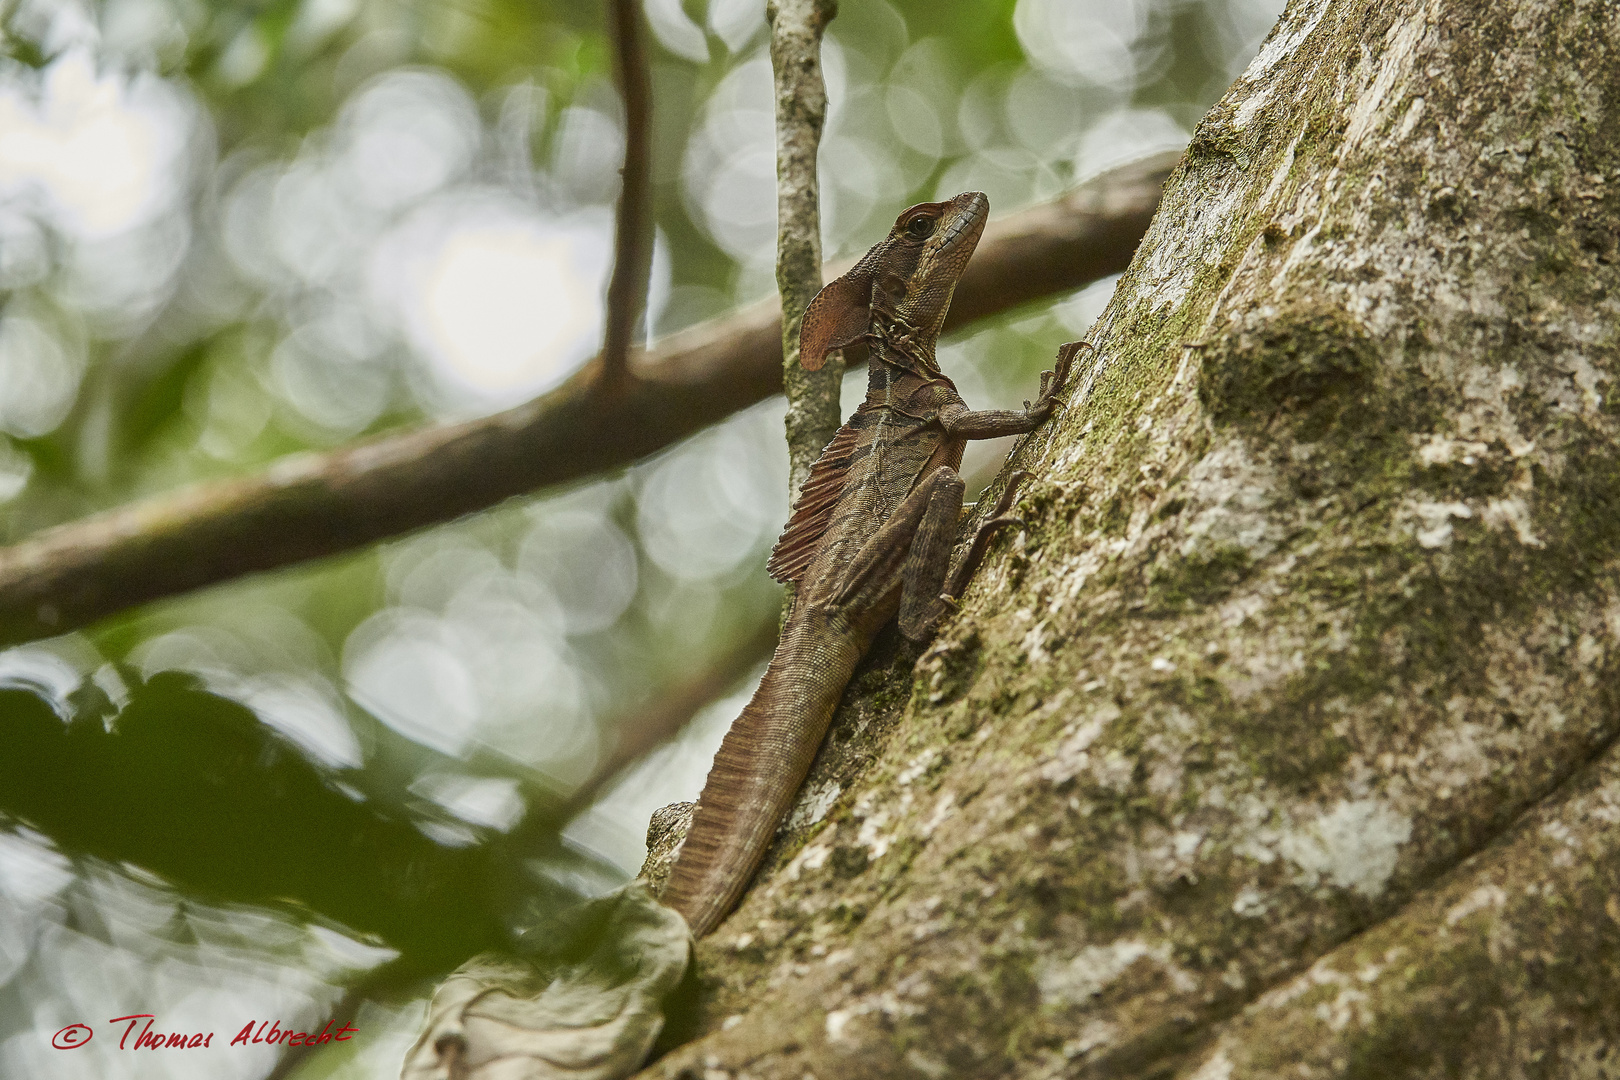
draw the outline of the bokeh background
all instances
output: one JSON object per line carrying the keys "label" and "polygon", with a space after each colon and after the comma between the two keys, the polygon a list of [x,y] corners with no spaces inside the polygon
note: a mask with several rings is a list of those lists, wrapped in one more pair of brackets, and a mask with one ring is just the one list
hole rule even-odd
{"label": "bokeh background", "polygon": [[[264,1077],[277,1063],[268,1048],[146,1055],[118,1051],[106,1019],[154,1012],[161,1030],[234,1032],[248,1019],[312,1020],[399,951],[336,914],[277,899],[280,871],[369,814],[395,831],[354,857],[440,874],[468,911],[607,890],[636,872],[650,810],[697,794],[715,746],[753,684],[747,678],[560,832],[526,840],[521,886],[485,872],[528,804],[566,796],[594,771],[615,725],[768,625],[781,599],[762,564],[788,510],[780,399],[762,404],[622,473],[534,497],[362,552],[216,588],[0,655],[0,808],[51,800],[65,809],[45,823],[0,811],[0,1077]],[[623,133],[598,3],[584,0],[5,0],[0,23],[0,541],[199,479],[250,472],[287,453],[331,447],[390,428],[490,414],[558,384],[597,348]],[[824,49],[831,108],[821,154],[826,255],[864,251],[909,203],[979,188],[999,213],[1042,200],[1119,161],[1178,145],[1257,50],[1282,0],[845,0]],[[721,314],[774,289],[774,153],[764,0],[645,0],[653,45],[656,241],[649,323],[655,337]],[[1082,335],[1113,289],[1110,282],[979,325],[941,350],[942,365],[976,407],[1017,406],[1058,343]],[[393,1077],[424,1008],[411,985],[361,1009],[359,1038],[302,1062],[298,1077]],[[182,867],[189,840],[228,827],[256,839],[176,885],[128,852]],[[97,1025],[91,1046],[57,1052],[50,1034],[75,1021]],[[865,387],[859,373],[845,381],[846,407]],[[117,833],[137,803],[140,836]]]}

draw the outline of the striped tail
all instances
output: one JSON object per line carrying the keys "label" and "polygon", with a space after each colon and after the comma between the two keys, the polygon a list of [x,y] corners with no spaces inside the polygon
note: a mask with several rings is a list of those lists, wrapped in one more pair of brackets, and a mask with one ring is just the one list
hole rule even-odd
{"label": "striped tail", "polygon": [[711,768],[691,827],[673,868],[661,900],[684,916],[696,937],[708,935],[739,900],[803,783],[865,645],[851,631],[833,632],[822,618],[791,619],[760,686],[728,732]]}

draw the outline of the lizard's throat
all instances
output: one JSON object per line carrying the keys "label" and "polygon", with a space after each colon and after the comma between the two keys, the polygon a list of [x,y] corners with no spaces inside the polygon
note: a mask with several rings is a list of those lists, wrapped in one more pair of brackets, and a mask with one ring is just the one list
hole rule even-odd
{"label": "lizard's throat", "polygon": [[874,354],[888,364],[913,370],[924,375],[936,375],[940,373],[935,353],[935,335],[912,326],[903,319],[896,317],[892,319],[874,319],[869,335],[869,346]]}

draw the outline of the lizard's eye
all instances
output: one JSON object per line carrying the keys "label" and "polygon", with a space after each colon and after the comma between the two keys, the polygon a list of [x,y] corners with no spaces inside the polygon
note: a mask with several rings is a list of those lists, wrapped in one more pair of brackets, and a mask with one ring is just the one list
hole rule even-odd
{"label": "lizard's eye", "polygon": [[934,219],[924,216],[920,216],[909,222],[905,228],[905,233],[911,238],[919,240],[926,239],[933,233],[936,223]]}

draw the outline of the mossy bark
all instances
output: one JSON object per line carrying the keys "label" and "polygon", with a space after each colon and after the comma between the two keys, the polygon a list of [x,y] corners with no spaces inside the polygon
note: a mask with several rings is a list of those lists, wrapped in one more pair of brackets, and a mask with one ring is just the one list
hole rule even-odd
{"label": "mossy bark", "polygon": [[1620,340],[1615,331],[1620,198],[1620,7],[1591,0],[1295,0],[1249,69],[1200,126],[1133,264],[1094,331],[1095,361],[1072,380],[1070,410],[1019,447],[1012,464],[1035,475],[1018,507],[1029,528],[999,543],[940,639],[920,658],[882,647],[852,689],[788,832],[742,906],[697,953],[703,989],[693,1040],[649,1068],[664,1077],[920,1077],[1601,1076],[1620,1032],[1620,905],[1611,899],[1620,852],[1620,772],[1608,750],[1620,728]]}

